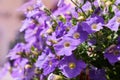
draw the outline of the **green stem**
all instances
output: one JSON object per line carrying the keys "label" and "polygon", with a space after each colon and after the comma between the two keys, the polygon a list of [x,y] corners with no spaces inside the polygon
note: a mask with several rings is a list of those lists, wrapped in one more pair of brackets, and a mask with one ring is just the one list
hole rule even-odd
{"label": "green stem", "polygon": [[79,8],[80,8],[82,12],[85,16],[86,18],[87,16],[83,9],[79,6],[72,0],[71,0],[74,5]]}

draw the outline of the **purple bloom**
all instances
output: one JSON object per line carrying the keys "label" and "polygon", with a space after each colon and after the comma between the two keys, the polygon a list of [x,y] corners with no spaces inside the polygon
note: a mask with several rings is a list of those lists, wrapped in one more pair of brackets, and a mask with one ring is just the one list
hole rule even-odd
{"label": "purple bloom", "polygon": [[[35,72],[35,67],[32,66],[32,67],[25,69],[24,73],[25,75],[24,80],[31,80],[35,74],[34,70]],[[29,64],[28,63],[28,65],[29,65]]]}
{"label": "purple bloom", "polygon": [[104,57],[108,59],[108,60],[111,64],[115,64],[116,62],[120,61],[120,45],[111,45],[108,49],[107,47],[106,53],[105,51]]}
{"label": "purple bloom", "polygon": [[88,0],[82,7],[82,9],[86,12],[93,9],[92,8],[92,7],[90,2]]}
{"label": "purple bloom", "polygon": [[58,22],[58,26],[57,26],[55,31],[56,35],[56,38],[59,38],[65,35],[66,34],[66,30],[67,26],[62,22]]}
{"label": "purple bloom", "polygon": [[80,41],[80,43],[84,42],[88,37],[88,33],[85,31],[83,31],[81,26],[79,25],[72,27],[70,30],[65,36],[70,37],[72,38]]}
{"label": "purple bloom", "polygon": [[58,56],[59,55],[63,55],[70,56],[71,55],[73,50],[75,50],[80,43],[80,41],[78,40],[67,37],[64,37],[61,41],[54,45],[55,50]]}
{"label": "purple bloom", "polygon": [[0,68],[1,69],[0,74],[0,79],[2,79],[11,69],[10,63],[8,62],[6,63],[5,63],[3,68],[2,69]]}
{"label": "purple bloom", "polygon": [[58,59],[52,58],[50,57],[43,65],[43,74],[46,75],[47,75],[54,71],[58,65]]}
{"label": "purple bloom", "polygon": [[11,75],[12,73],[12,77],[14,77],[16,79],[21,80],[25,78],[24,75],[25,77],[24,70],[25,66],[28,62],[28,60],[23,58],[20,58],[15,60],[13,66],[12,71]]}
{"label": "purple bloom", "polygon": [[43,73],[44,75],[48,75],[49,73],[53,72],[58,65],[58,59],[54,56],[56,55],[53,55],[50,51],[51,50],[49,50],[44,53],[43,51],[42,55],[40,55],[36,63],[35,62],[35,66],[39,68],[39,69],[43,69]]}
{"label": "purple bloom", "polygon": [[52,15],[55,16],[61,15],[66,13],[67,12],[71,10],[71,5],[69,4],[67,5],[65,4],[61,6],[56,10],[54,11]]}
{"label": "purple bloom", "polygon": [[105,70],[103,69],[98,69],[94,68],[96,69],[90,69],[89,73],[90,71],[89,75],[90,73],[90,80],[106,80],[105,74]]}
{"label": "purple bloom", "polygon": [[22,43],[20,43],[16,44],[16,46],[14,48],[10,50],[8,55],[6,56],[10,58],[10,60],[12,60],[16,59],[21,58],[22,55],[25,55],[30,53],[30,50],[32,45],[31,44],[27,44],[26,42],[26,44]]}
{"label": "purple bloom", "polygon": [[116,31],[117,32],[119,28],[120,24],[120,11],[116,12],[114,17],[110,20],[109,21],[109,22],[105,25],[113,31]]}
{"label": "purple bloom", "polygon": [[[104,19],[101,17],[95,14],[93,15],[91,17],[87,19],[87,21],[85,23],[84,22],[80,25],[83,26],[83,30],[85,30],[88,31],[88,33],[92,33],[100,30],[103,29]],[[86,25],[87,25],[86,27],[84,24],[87,23]],[[87,24],[88,24],[88,25]],[[88,26],[89,26],[89,27]]]}
{"label": "purple bloom", "polygon": [[53,33],[47,37],[47,39],[46,43],[51,46],[51,45],[58,44],[56,43],[60,40],[56,38],[56,33]]}
{"label": "purple bloom", "polygon": [[86,67],[86,65],[82,60],[78,60],[72,55],[70,56],[65,56],[60,62],[60,67],[59,67],[61,70],[63,74],[64,75],[69,78],[73,78],[80,74],[82,70]]}
{"label": "purple bloom", "polygon": [[24,49],[25,45],[26,44],[20,43],[19,43],[11,50],[10,51],[8,55],[8,56],[11,60],[15,59],[20,58],[20,55],[16,54],[18,53],[22,53]]}
{"label": "purple bloom", "polygon": [[39,68],[40,69],[42,69],[44,64],[47,60],[47,55],[44,53],[42,53],[38,58],[37,62],[36,60],[35,66]]}
{"label": "purple bloom", "polygon": [[115,4],[118,5],[120,4],[120,0],[115,0]]}

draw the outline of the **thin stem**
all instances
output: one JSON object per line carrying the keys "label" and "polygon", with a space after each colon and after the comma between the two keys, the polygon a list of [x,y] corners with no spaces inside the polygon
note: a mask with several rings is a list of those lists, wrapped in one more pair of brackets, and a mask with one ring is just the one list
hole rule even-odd
{"label": "thin stem", "polygon": [[80,8],[83,14],[87,17],[87,16],[83,9],[79,6],[72,0],[71,0],[74,5],[76,5],[76,7]]}
{"label": "thin stem", "polygon": [[88,1],[91,3],[93,11],[95,8],[96,8],[92,1],[93,0]]}

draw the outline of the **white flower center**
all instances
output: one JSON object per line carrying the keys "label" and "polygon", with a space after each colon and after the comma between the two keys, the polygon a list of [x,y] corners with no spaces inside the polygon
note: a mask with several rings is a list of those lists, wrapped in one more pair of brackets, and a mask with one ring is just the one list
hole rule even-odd
{"label": "white flower center", "polygon": [[92,29],[97,29],[97,24],[92,24],[91,28],[92,26]]}

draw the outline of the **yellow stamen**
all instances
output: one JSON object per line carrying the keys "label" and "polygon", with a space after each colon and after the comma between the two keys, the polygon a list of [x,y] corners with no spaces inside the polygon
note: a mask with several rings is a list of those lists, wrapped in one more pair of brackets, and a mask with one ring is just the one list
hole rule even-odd
{"label": "yellow stamen", "polygon": [[73,38],[77,39],[80,38],[80,34],[77,32],[73,34]]}
{"label": "yellow stamen", "polygon": [[92,26],[92,29],[97,29],[97,24],[92,24],[91,28]]}
{"label": "yellow stamen", "polygon": [[70,64],[69,62],[69,67],[70,69],[74,69],[76,66],[77,65],[73,62],[71,62]]}

